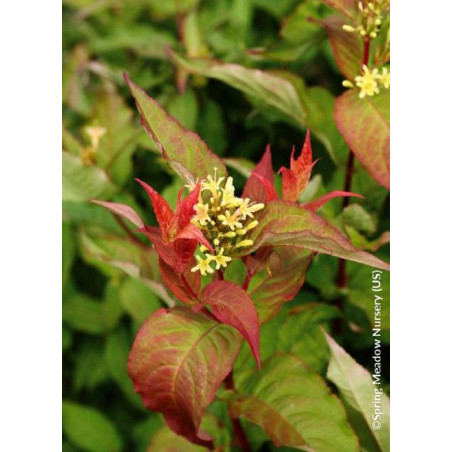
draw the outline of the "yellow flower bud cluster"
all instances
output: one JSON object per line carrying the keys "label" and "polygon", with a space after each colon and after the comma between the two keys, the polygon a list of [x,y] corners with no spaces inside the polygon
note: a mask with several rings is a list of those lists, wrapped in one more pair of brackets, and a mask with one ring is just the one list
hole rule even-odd
{"label": "yellow flower bud cluster", "polygon": [[343,87],[352,88],[356,85],[360,90],[359,97],[363,98],[366,96],[372,96],[380,92],[380,87],[384,87],[386,89],[390,89],[390,73],[387,67],[382,68],[381,72],[377,69],[370,70],[366,65],[363,65],[363,70],[362,74],[355,77],[355,83],[348,80],[342,82]]}
{"label": "yellow flower bud cluster", "polygon": [[389,0],[375,0],[372,2],[362,1],[358,2],[358,7],[360,12],[361,24],[355,27],[350,25],[343,25],[343,30],[350,32],[355,32],[364,38],[366,37],[371,38],[376,38],[380,30],[384,15],[385,12],[389,10]]}
{"label": "yellow flower bud cluster", "polygon": [[203,233],[214,249],[211,254],[204,245],[199,248],[200,253],[196,255],[197,265],[192,268],[191,272],[200,271],[203,276],[226,267],[231,260],[236,250],[252,246],[254,242],[246,237],[248,233],[258,225],[258,221],[254,219],[254,213],[264,208],[264,204],[251,202],[249,198],[243,199],[235,196],[235,190],[232,177],[225,178],[221,177],[217,178],[216,169],[214,176],[209,175],[206,180],[201,181],[201,190],[198,202],[194,207],[196,213],[191,220]]}

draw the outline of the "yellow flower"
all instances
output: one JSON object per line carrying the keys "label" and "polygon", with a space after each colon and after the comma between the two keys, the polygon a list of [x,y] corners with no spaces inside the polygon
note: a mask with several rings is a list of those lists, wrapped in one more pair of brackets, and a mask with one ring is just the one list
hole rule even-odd
{"label": "yellow flower", "polygon": [[216,263],[216,270],[219,270],[223,265],[223,267],[227,267],[228,263],[232,260],[232,258],[228,256],[224,256],[224,248],[222,247],[218,253],[217,255],[213,255],[209,254],[207,256],[211,258],[211,261]]}
{"label": "yellow flower", "polygon": [[218,200],[218,190],[220,189],[220,185],[221,183],[224,179],[224,177],[219,177],[221,178],[217,179],[217,168],[214,168],[215,173],[214,174],[214,178],[210,175],[207,176],[207,180],[202,181],[202,190],[209,190],[212,194],[214,200]]}
{"label": "yellow flower", "polygon": [[194,206],[194,207],[196,214],[192,219],[193,224],[194,223],[198,223],[203,226],[206,225],[207,221],[211,222],[211,219],[209,215],[209,205],[207,204],[199,203]]}
{"label": "yellow flower", "polygon": [[223,192],[221,205],[223,206],[234,207],[237,203],[237,199],[235,196],[235,188],[233,184],[233,179],[232,177],[228,177],[224,188],[222,188],[222,192]]}
{"label": "yellow flower", "polygon": [[363,98],[367,95],[368,96],[372,96],[379,93],[378,83],[379,77],[378,70],[374,68],[371,72],[366,65],[363,65],[363,74],[355,77],[356,86],[360,88],[359,98]]}
{"label": "yellow flower", "polygon": [[240,214],[240,212],[238,208],[234,213],[235,214],[231,214],[229,210],[226,210],[224,216],[223,214],[219,215],[218,214],[218,218],[222,223],[223,225],[227,226],[233,231],[237,228],[242,228],[242,224],[239,220],[238,222],[238,217]]}
{"label": "yellow flower", "polygon": [[213,273],[214,269],[209,265],[212,260],[211,256],[209,256],[205,259],[204,260],[201,256],[197,255],[195,257],[198,262],[198,263],[195,267],[191,268],[191,272],[195,272],[198,270],[202,273],[200,274],[204,276],[208,273]]}
{"label": "yellow flower", "polygon": [[240,199],[240,202],[238,206],[238,210],[239,210],[242,216],[242,219],[246,219],[247,215],[248,216],[253,219],[254,215],[252,214],[264,208],[264,204],[262,203],[256,203],[258,204],[252,203],[250,205],[250,200],[251,199],[247,198],[245,199]]}
{"label": "yellow flower", "polygon": [[385,87],[383,88],[389,89],[390,85],[390,73],[386,67],[384,67],[380,76],[379,75],[379,79],[380,83]]}

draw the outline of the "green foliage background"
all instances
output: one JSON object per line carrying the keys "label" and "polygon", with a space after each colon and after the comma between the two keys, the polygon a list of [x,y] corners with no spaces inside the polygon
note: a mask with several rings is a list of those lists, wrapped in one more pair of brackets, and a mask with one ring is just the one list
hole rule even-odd
{"label": "green foliage background", "polygon": [[[314,177],[305,194],[305,201],[343,187],[347,149],[332,118],[332,100],[343,91],[340,76],[324,31],[306,18],[326,18],[332,11],[318,1],[280,0],[155,1],[151,0],[108,1],[63,0],[63,399],[63,451],[74,451],[166,451],[171,444],[177,450],[199,450],[166,429],[160,415],[146,412],[128,377],[126,367],[128,352],[137,329],[151,312],[173,301],[160,284],[156,265],[131,248],[125,231],[108,211],[89,202],[90,198],[120,201],[134,206],[150,224],[156,222],[145,195],[134,181],[136,176],[150,183],[174,205],[179,182],[140,126],[138,116],[121,74],[123,70],[188,128],[197,131],[213,151],[230,160],[230,170],[240,191],[247,171],[258,161],[268,142],[272,144],[274,169],[288,165],[292,144],[300,150],[307,127],[324,130],[328,139],[313,133],[313,157],[320,160],[314,168]],[[370,268],[348,262],[349,288],[340,290],[336,287],[337,258],[316,256],[307,274],[306,284],[279,316],[262,329],[262,356],[268,356],[280,349],[300,355],[316,371],[325,377],[330,352],[317,326],[333,327],[342,318],[340,334],[335,337],[354,358],[371,369],[371,325],[373,313]],[[298,94],[303,95],[309,112],[303,124],[267,104],[265,97],[250,96],[218,80],[187,74],[168,57],[168,46],[185,56],[214,58],[252,68],[280,70],[303,81]],[[341,214],[341,200],[334,200],[322,208],[321,213],[349,235],[355,245],[369,250],[389,227],[389,192],[377,184],[357,163],[352,190],[365,196],[365,201],[355,201]],[[107,128],[93,161],[82,160],[90,145],[85,126],[98,125]],[[384,384],[389,381],[389,306],[385,301],[383,317]],[[251,424],[246,427],[255,450],[276,450],[260,428]],[[292,309],[304,309],[303,322],[294,322],[288,313]],[[389,252],[387,244],[377,251],[377,255],[388,261]],[[214,403],[209,410],[222,418],[221,408]],[[340,315],[334,307],[341,296],[344,304]],[[186,77],[186,90],[182,94],[176,86]],[[389,277],[385,274],[383,287],[389,291]],[[223,441],[228,451],[229,438],[225,429]]]}

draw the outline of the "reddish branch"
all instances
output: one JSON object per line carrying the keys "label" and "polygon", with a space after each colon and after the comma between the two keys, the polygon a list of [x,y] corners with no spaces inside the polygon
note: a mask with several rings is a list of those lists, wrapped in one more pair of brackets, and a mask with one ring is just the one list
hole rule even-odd
{"label": "reddish branch", "polygon": [[[354,162],[355,158],[354,153],[350,150],[345,174],[344,191],[351,192],[352,179],[354,171]],[[340,258],[339,262],[337,280],[337,284],[340,289],[344,288],[347,284],[346,267],[346,261]],[[370,39],[366,35],[363,39],[364,47],[362,65],[367,66],[369,62],[370,50]],[[350,197],[344,197],[342,207],[344,209],[349,205]],[[342,306],[342,300],[340,300],[339,305],[340,309]]]}
{"label": "reddish branch", "polygon": [[[228,408],[229,417],[233,426],[237,441],[243,452],[252,452],[252,449],[249,443],[246,433],[241,424],[239,419],[232,416],[231,410]],[[233,371],[231,370],[230,374],[226,378],[224,382],[226,389],[234,390]]]}
{"label": "reddish branch", "polygon": [[250,281],[253,275],[251,271],[248,268],[247,272],[242,288],[246,291],[247,291]]}

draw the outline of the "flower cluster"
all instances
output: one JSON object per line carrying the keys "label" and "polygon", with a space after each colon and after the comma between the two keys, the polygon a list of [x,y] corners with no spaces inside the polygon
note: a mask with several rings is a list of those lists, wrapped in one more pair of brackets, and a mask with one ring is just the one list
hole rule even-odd
{"label": "flower cluster", "polygon": [[343,25],[343,29],[348,32],[356,32],[365,39],[365,37],[372,38],[376,38],[378,33],[379,33],[383,18],[384,13],[389,9],[389,0],[377,0],[373,2],[365,2],[361,1],[357,4],[360,11],[361,20],[361,24],[355,27],[348,25]]}
{"label": "flower cluster", "polygon": [[216,169],[214,176],[209,175],[206,180],[201,181],[201,191],[197,203],[194,207],[196,213],[190,221],[201,230],[214,249],[214,253],[209,253],[205,245],[199,246],[200,253],[196,255],[197,265],[192,268],[192,272],[199,271],[204,275],[226,267],[231,260],[235,250],[253,245],[253,241],[246,238],[248,232],[258,226],[258,221],[254,219],[254,213],[264,208],[264,203],[251,203],[249,198],[243,199],[235,196],[235,190],[232,177],[225,178],[221,177],[217,178]]}
{"label": "flower cluster", "polygon": [[348,88],[352,88],[356,85],[360,90],[359,97],[363,99],[366,95],[368,96],[372,96],[379,93],[381,86],[388,90],[390,86],[390,73],[387,67],[383,68],[380,73],[378,69],[374,69],[370,70],[366,65],[363,65],[363,70],[362,75],[355,76],[355,84],[348,80],[343,81],[343,86]]}

